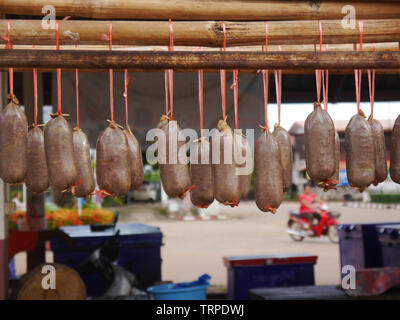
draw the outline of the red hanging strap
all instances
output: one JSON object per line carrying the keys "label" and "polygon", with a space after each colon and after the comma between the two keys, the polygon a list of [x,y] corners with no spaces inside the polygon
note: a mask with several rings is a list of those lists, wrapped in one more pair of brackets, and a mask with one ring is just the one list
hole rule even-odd
{"label": "red hanging strap", "polygon": [[328,111],[328,87],[329,75],[329,71],[327,70],[325,70],[321,72],[322,76],[322,87],[323,99],[324,107],[325,111]]}
{"label": "red hanging strap", "polygon": [[[356,96],[357,110],[358,114],[363,115],[363,113],[360,107],[361,88],[361,84],[362,76],[361,69],[356,69],[354,70],[355,76],[355,86]],[[359,35],[360,47],[360,51],[362,51],[363,31],[363,21],[359,20]],[[354,49],[357,50],[357,47],[355,43],[354,45]]]}
{"label": "red hanging strap", "polygon": [[[10,91],[9,98],[11,101],[14,101],[13,81],[13,67],[9,68],[9,87]],[[11,30],[10,23],[10,19],[8,19],[7,22],[7,39],[6,37],[7,43],[5,47],[7,49],[12,49],[13,47],[11,43],[10,28]],[[3,37],[2,37],[3,39],[5,38]]]}
{"label": "red hanging strap", "polygon": [[38,100],[37,83],[37,68],[33,68],[33,73],[34,91],[34,125],[36,128],[37,124],[38,106]]}
{"label": "red hanging strap", "polygon": [[234,94],[234,108],[235,124],[235,128],[238,129],[238,70],[233,70],[233,82],[232,87]]}
{"label": "red hanging strap", "polygon": [[80,116],[79,111],[79,72],[77,68],[75,69],[76,87],[76,107],[77,125],[78,130],[79,128],[79,120]]}
{"label": "red hanging strap", "polygon": [[165,115],[169,116],[169,97],[168,92],[169,88],[168,81],[168,70],[165,70],[164,73],[165,92]]}
{"label": "red hanging strap", "polygon": [[[170,120],[173,120],[173,69],[167,69],[169,70],[165,70],[164,74],[165,86],[165,95],[166,111],[166,115],[170,114]],[[172,21],[173,20],[169,19],[169,38],[170,42],[168,47],[168,51],[173,51],[174,49],[173,29],[172,25]]]}
{"label": "red hanging strap", "polygon": [[[282,70],[275,70],[274,72],[275,80],[276,94],[276,98],[278,114],[278,125],[280,125],[281,119],[281,95],[282,89],[281,85],[282,77]],[[279,51],[281,51],[281,47],[279,46],[278,45]]]}
{"label": "red hanging strap", "polygon": [[[114,101],[113,94],[114,96],[113,89],[113,69],[109,69],[109,77],[110,95],[110,114],[111,120],[113,123],[114,119]],[[112,23],[110,20],[109,25],[109,50],[112,51]]]}
{"label": "red hanging strap", "polygon": [[198,73],[198,81],[199,99],[199,104],[200,122],[200,136],[203,137],[203,106],[204,102],[203,89],[203,70],[199,70]]}
{"label": "red hanging strap", "polygon": [[124,90],[125,108],[125,118],[126,128],[129,128],[129,124],[128,109],[128,88],[129,80],[128,71],[129,70],[125,69],[124,74]]}
{"label": "red hanging strap", "polygon": [[[79,130],[79,125],[80,125],[79,121],[80,117],[79,110],[79,73],[78,68],[75,68],[75,72],[76,88],[76,109],[77,123],[77,127]],[[77,49],[77,45],[75,43],[75,49]]]}
{"label": "red hanging strap", "polygon": [[[262,70],[263,87],[264,95],[264,110],[265,124],[265,128],[269,127],[268,126],[268,91],[269,81],[268,74],[268,70]],[[265,34],[266,32],[265,41],[265,51],[268,51],[268,26],[267,22],[263,22],[265,23]],[[264,47],[262,49],[264,52]]]}
{"label": "red hanging strap", "polygon": [[[62,115],[61,106],[61,68],[57,68],[57,113],[58,115]],[[59,44],[59,24],[57,19],[56,22],[56,50],[58,50],[60,49]]]}
{"label": "red hanging strap", "polygon": [[[13,67],[9,68],[9,88],[10,92],[9,93],[9,97],[10,101],[17,103],[16,99],[14,99],[13,84]],[[12,49],[13,47],[11,43],[10,29],[10,19],[8,19],[7,22],[7,37],[3,36],[0,38],[8,42],[7,43],[5,46],[5,49]]]}
{"label": "red hanging strap", "polygon": [[[233,70],[233,82],[231,86],[231,89],[233,89],[234,95],[234,108],[235,124],[235,128],[238,129],[238,70]],[[239,51],[239,49],[240,48],[236,47],[236,51]]]}
{"label": "red hanging strap", "polygon": [[[372,81],[371,78],[371,70],[368,70],[368,78],[369,90],[370,102],[371,110],[370,119],[373,119],[374,104],[375,88],[375,69],[373,69],[372,72]],[[374,42],[373,45],[373,50],[376,51],[376,47]]]}
{"label": "red hanging strap", "polygon": [[[222,114],[224,121],[226,118],[226,70],[220,70],[220,78],[221,94],[222,110]],[[225,52],[226,50],[226,31],[225,22],[223,21],[222,20],[223,38],[223,48],[220,49],[220,50]]]}
{"label": "red hanging strap", "polygon": [[[322,70],[318,69],[315,70],[316,81],[317,99],[318,106],[320,106],[320,100],[321,86]],[[319,43],[320,53],[322,50],[322,25],[320,20],[318,21],[319,27]],[[317,49],[316,44],[314,44],[314,50],[316,53]]]}

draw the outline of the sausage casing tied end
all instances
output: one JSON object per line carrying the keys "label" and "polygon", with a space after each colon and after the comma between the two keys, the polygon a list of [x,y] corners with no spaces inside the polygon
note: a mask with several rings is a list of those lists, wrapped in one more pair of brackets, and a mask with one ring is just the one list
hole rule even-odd
{"label": "sausage casing tied end", "polygon": [[399,115],[396,120],[393,127],[391,139],[390,160],[390,176],[392,180],[396,183],[400,184],[400,115]]}
{"label": "sausage casing tied end", "polygon": [[160,176],[163,188],[166,193],[169,197],[178,197],[183,198],[188,190],[190,189],[190,177],[186,154],[185,144],[185,140],[179,126],[176,121],[167,119],[163,115],[157,127],[163,131],[164,135],[164,139],[159,139],[158,152],[158,157],[160,172]]}
{"label": "sausage casing tied end", "polygon": [[235,131],[234,136],[234,143],[235,161],[237,166],[236,171],[239,176],[239,181],[241,192],[240,198],[243,199],[247,196],[250,190],[251,186],[251,175],[253,168],[253,162],[250,144],[247,139],[244,135],[240,133]]}
{"label": "sausage casing tied end", "polygon": [[237,173],[237,166],[234,160],[233,149],[234,151],[234,139],[232,130],[224,120],[219,120],[217,127],[218,130],[213,130],[211,138],[212,158],[212,166],[213,186],[215,199],[224,205],[237,206],[241,198],[240,177]]}
{"label": "sausage casing tied end", "polygon": [[368,122],[362,115],[358,114],[352,117],[347,126],[345,132],[346,160],[346,165],[347,177],[350,185],[362,191],[375,181],[375,164],[374,141],[370,124]]}
{"label": "sausage casing tied end", "polygon": [[75,162],[73,140],[72,128],[62,115],[57,115],[46,124],[44,134],[46,158],[48,170],[49,180],[52,187],[57,190],[60,191],[66,190],[78,182],[79,178],[78,170]]}
{"label": "sausage casing tied end", "polygon": [[274,136],[266,129],[255,142],[255,151],[254,156],[255,160],[254,171],[254,181],[256,205],[262,211],[275,213],[276,210],[280,205],[283,200],[282,166],[281,163],[279,146]]}
{"label": "sausage casing tied end", "polygon": [[131,185],[130,190],[136,190],[142,185],[144,177],[143,164],[142,159],[142,155],[140,145],[136,138],[129,127],[123,130],[123,131],[127,139],[129,150],[129,158],[131,169]]}
{"label": "sausage casing tied end", "polygon": [[311,179],[318,184],[318,183],[328,180],[335,172],[336,165],[335,162],[335,131],[334,124],[328,113],[319,106],[318,105],[315,109],[307,118],[304,125],[305,153],[306,166],[307,172]]}
{"label": "sausage casing tied end", "polygon": [[73,192],[76,197],[86,197],[94,191],[95,187],[95,182],[93,170],[91,165],[90,150],[90,144],[88,139],[85,133],[79,128],[75,128],[73,134],[74,154],[77,167],[79,175],[79,184],[74,188]]}
{"label": "sausage casing tied end", "polygon": [[274,129],[273,134],[278,142],[281,156],[281,161],[283,173],[282,175],[283,181],[283,191],[286,192],[291,189],[292,181],[292,177],[293,171],[292,173],[293,161],[292,150],[291,137],[289,133],[283,128],[279,125],[276,125]]}
{"label": "sausage casing tied end", "polygon": [[27,119],[25,114],[20,107],[20,106],[13,102],[11,102],[1,111],[0,122],[0,175],[4,182],[9,183],[20,183],[24,181],[27,170],[27,155],[28,149],[27,142],[28,128]]}
{"label": "sausage casing tied end", "polygon": [[36,194],[39,194],[45,191],[49,186],[49,182],[47,165],[45,152],[44,133],[39,127],[35,126],[28,133],[28,153],[27,158],[29,164],[27,168],[27,172],[25,181],[28,192],[29,191]]}
{"label": "sausage casing tied end", "polygon": [[124,133],[119,127],[111,123],[101,134],[97,140],[96,151],[96,175],[98,184],[100,189],[114,196],[123,196],[129,192],[131,184],[128,144]]}
{"label": "sausage casing tied end", "polygon": [[386,180],[387,176],[387,172],[386,151],[384,131],[382,124],[377,120],[370,118],[368,121],[371,127],[374,142],[375,160],[375,179],[373,183],[375,185],[382,182]]}
{"label": "sausage casing tied end", "polygon": [[191,156],[190,172],[191,180],[191,184],[193,188],[190,192],[190,196],[192,204],[200,208],[207,208],[214,200],[213,186],[212,179],[212,169],[210,161],[210,143],[204,139],[201,139],[195,143],[192,149]]}

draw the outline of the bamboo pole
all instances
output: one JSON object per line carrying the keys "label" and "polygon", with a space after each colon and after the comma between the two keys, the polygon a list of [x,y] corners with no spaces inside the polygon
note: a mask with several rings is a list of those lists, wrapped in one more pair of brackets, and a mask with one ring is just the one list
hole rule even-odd
{"label": "bamboo pole", "polygon": [[[388,42],[386,43],[363,43],[363,51],[399,51],[399,42]],[[269,45],[267,50],[271,52],[278,51],[291,51],[295,52],[304,51],[315,51],[314,45]],[[166,51],[166,46],[131,46],[113,45],[113,50],[134,51]],[[102,45],[80,45],[76,47],[73,45],[64,45],[60,46],[60,50],[109,50],[109,44],[104,44]],[[219,48],[205,47],[200,48],[192,46],[175,46],[173,51],[188,51],[186,52],[197,51],[205,52],[212,51],[219,51]],[[328,47],[330,51],[337,51],[341,52],[346,51],[354,51],[354,47],[353,44],[332,44]],[[240,52],[253,51],[261,51],[261,46],[240,46]],[[53,50],[55,45],[36,45],[34,49],[39,50]],[[13,49],[29,50],[33,49],[32,45],[14,45]],[[236,51],[236,48],[228,46],[227,51]],[[6,49],[6,45],[0,45],[0,49]],[[323,52],[327,49],[323,46]],[[319,50],[319,46],[317,46],[317,50]]]}
{"label": "bamboo pole", "polygon": [[121,69],[129,68],[150,71],[169,69],[179,69],[184,70],[207,69],[214,70],[225,69],[229,70],[236,69],[252,70],[267,69],[391,69],[400,68],[400,52],[264,52],[150,52],[104,51],[50,50],[12,50],[6,49],[0,51],[0,67],[57,68],[73,68],[102,69],[106,68]]}
{"label": "bamboo pole", "polygon": [[346,1],[270,1],[238,0],[234,1],[214,0],[114,0],[54,0],[50,1],[44,0],[1,0],[0,5],[0,12],[8,14],[44,16],[41,8],[50,5],[55,8],[57,16],[68,16],[98,19],[132,19],[165,20],[170,18],[176,20],[303,20],[326,19],[341,19],[347,15],[346,6],[351,5],[358,19],[385,19],[396,18],[400,16],[400,6],[396,3],[388,1],[365,2],[361,1],[354,1],[350,3]]}
{"label": "bamboo pole", "polygon": [[[112,39],[114,45],[169,45],[169,27],[168,22],[135,21],[112,21]],[[198,21],[196,22],[173,22],[174,42],[176,46],[196,46],[219,47],[223,45],[222,21]],[[319,26],[318,21],[273,21],[268,23],[268,31],[269,45],[292,45],[313,44],[319,42]],[[108,43],[103,36],[109,34],[109,21],[59,21],[59,37],[61,45],[103,45]],[[42,20],[11,20],[10,25],[10,35],[12,44],[39,45],[55,45],[55,30],[42,28]],[[227,46],[244,46],[265,44],[265,22],[236,22],[226,21],[226,40]],[[364,43],[379,42],[395,42],[400,41],[400,19],[391,19],[387,20],[364,20],[363,39]],[[341,20],[322,20],[323,43],[332,44],[354,43],[359,41],[359,33],[358,26],[354,29],[344,29]],[[0,35],[7,36],[7,20],[0,20]]]}

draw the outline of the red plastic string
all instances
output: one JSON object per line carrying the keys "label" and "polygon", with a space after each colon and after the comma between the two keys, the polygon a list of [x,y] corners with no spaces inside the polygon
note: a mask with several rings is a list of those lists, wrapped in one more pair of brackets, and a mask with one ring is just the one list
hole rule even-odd
{"label": "red plastic string", "polygon": [[[61,68],[57,68],[57,113],[60,115],[62,115],[61,106]],[[56,22],[56,50],[59,50],[59,24],[57,19]]]}
{"label": "red plastic string", "polygon": [[267,127],[268,123],[268,118],[267,113],[268,115],[268,84],[269,86],[268,79],[268,70],[262,70],[263,83],[264,95],[264,105],[265,123],[265,127]]}
{"label": "red plastic string", "polygon": [[[9,79],[10,95],[10,99],[13,100],[13,67],[9,68]],[[7,24],[7,40],[6,49],[12,49],[11,39],[10,32],[10,19],[8,19]]]}
{"label": "red plastic string", "polygon": [[173,71],[174,70],[170,69],[168,71],[169,92],[170,108],[170,119],[173,120]]}
{"label": "red plastic string", "polygon": [[[170,109],[170,119],[173,120],[173,69],[169,69],[168,72],[169,91]],[[174,43],[173,32],[172,21],[173,20],[169,19],[170,40],[169,50],[172,51],[174,50]]]}
{"label": "red plastic string", "polygon": [[79,111],[79,72],[77,68],[75,69],[76,87],[76,105],[77,123],[77,127],[79,130],[79,120],[80,116]]}
{"label": "red plastic string", "polygon": [[[170,113],[170,119],[173,120],[173,69],[167,69],[169,70],[165,70],[164,74],[165,86],[165,94],[166,110],[166,114]],[[173,20],[169,19],[169,38],[170,42],[168,47],[168,51],[173,51],[174,49],[174,43],[173,32],[172,21]],[[168,104],[169,101],[169,106]]]}
{"label": "red plastic string", "polygon": [[38,100],[37,83],[37,68],[33,68],[33,72],[34,90],[34,124],[35,128],[37,126],[37,122],[38,106]]}
{"label": "red plastic string", "polygon": [[129,70],[125,69],[124,74],[124,89],[125,107],[125,114],[126,128],[130,127],[129,126],[128,108],[128,84],[129,82],[128,71]]}
{"label": "red plastic string", "polygon": [[[282,70],[275,70],[274,72],[275,80],[276,94],[276,98],[278,113],[278,125],[280,125],[281,119],[281,93],[282,89],[281,86]],[[279,46],[278,45],[279,51],[281,51],[281,47]]]}
{"label": "red plastic string", "polygon": [[[373,119],[374,104],[375,88],[375,69],[373,69],[372,72],[372,82],[371,79],[371,70],[368,70],[368,76],[369,92],[371,108],[371,111],[370,118]],[[373,50],[376,51],[376,47],[374,42],[373,45]]]}
{"label": "red plastic string", "polygon": [[232,86],[234,93],[234,106],[235,124],[235,128],[238,129],[238,70],[233,70],[233,82]]}
{"label": "red plastic string", "polygon": [[[269,85],[268,70],[262,70],[263,87],[264,95],[264,110],[265,124],[266,129],[268,125],[268,89]],[[266,32],[265,39],[265,51],[268,51],[268,26],[267,22],[263,22],[265,23],[265,34]],[[263,49],[264,52],[264,46],[262,49]]]}
{"label": "red plastic string", "polygon": [[[329,70],[327,69],[323,71],[322,72],[322,89],[323,95],[324,107],[325,111],[328,111],[328,93],[329,75]],[[328,45],[326,45],[326,51],[328,51]]]}
{"label": "red plastic string", "polygon": [[[318,104],[320,107],[320,100],[321,84],[322,70],[318,69],[315,70],[316,81],[317,99]],[[322,50],[322,24],[320,20],[318,21],[319,27],[319,46],[321,52]],[[314,44],[314,50],[316,53],[317,49],[316,44]]]}
{"label": "red plastic string", "polygon": [[203,89],[203,70],[199,70],[198,73],[198,80],[199,98],[199,104],[200,122],[200,136],[203,137],[203,106],[204,102]]}
{"label": "red plastic string", "polygon": [[[220,70],[220,79],[221,93],[222,111],[223,119],[226,119],[226,70]],[[223,38],[223,48],[220,49],[220,50],[225,52],[226,50],[226,31],[225,22],[223,21],[222,20]]]}
{"label": "red plastic string", "polygon": [[[80,116],[79,111],[79,73],[78,68],[75,68],[76,87],[76,105],[77,123],[77,127],[79,130],[79,120]],[[77,49],[77,44],[75,44],[75,49]],[[62,20],[67,20],[66,17]]]}
{"label": "red plastic string", "polygon": [[168,115],[169,111],[169,104],[168,85],[168,70],[165,70],[164,73],[165,92],[165,115]]}
{"label": "red plastic string", "polygon": [[[111,121],[114,121],[114,101],[113,94],[114,96],[113,89],[113,69],[109,69],[109,76],[110,94],[110,113]],[[110,20],[109,25],[109,50],[112,51],[112,23]]]}
{"label": "red plastic string", "polygon": [[[359,114],[361,113],[360,106],[361,86],[361,84],[362,76],[361,69],[356,69],[354,70],[355,76],[355,85],[356,95],[357,111]],[[361,21],[359,21],[359,31],[360,37],[359,35],[360,47],[360,51],[362,51],[363,31],[363,22]],[[357,50],[357,47],[355,43],[354,45],[354,49]]]}

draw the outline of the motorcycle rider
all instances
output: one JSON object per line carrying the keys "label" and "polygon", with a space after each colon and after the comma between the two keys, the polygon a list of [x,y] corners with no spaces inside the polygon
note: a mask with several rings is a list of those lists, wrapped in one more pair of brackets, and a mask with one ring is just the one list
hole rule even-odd
{"label": "motorcycle rider", "polygon": [[304,185],[304,189],[303,193],[299,196],[300,207],[299,212],[300,215],[308,220],[312,224],[314,219],[317,219],[319,223],[321,218],[318,212],[316,212],[314,205],[315,202],[320,203],[322,203],[322,199],[321,201],[314,193],[312,193],[311,185],[312,184],[308,183]]}

